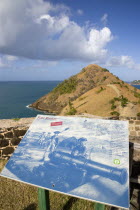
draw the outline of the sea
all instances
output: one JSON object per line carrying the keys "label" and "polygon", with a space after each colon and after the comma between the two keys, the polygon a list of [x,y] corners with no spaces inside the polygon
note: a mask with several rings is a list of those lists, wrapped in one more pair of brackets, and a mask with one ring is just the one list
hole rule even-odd
{"label": "sea", "polygon": [[[48,113],[39,111],[28,107],[29,104],[31,104],[41,97],[52,91],[52,89],[58,85],[61,81],[27,81],[21,82],[0,82],[0,119],[13,119],[17,118],[34,117],[38,114],[50,114]],[[134,86],[139,89],[140,89],[140,84],[139,86]]]}
{"label": "sea", "polygon": [[61,81],[35,81],[13,82],[9,81],[11,82],[0,82],[0,119],[13,119],[17,118],[34,117],[38,114],[46,114],[43,112],[41,112],[34,109],[28,108],[28,105],[31,104],[41,97],[52,91],[52,89],[58,85]]}

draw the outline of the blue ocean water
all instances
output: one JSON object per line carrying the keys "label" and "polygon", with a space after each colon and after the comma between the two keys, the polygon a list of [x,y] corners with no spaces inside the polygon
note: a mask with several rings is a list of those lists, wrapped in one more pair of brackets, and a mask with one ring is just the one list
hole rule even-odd
{"label": "blue ocean water", "polygon": [[[27,108],[26,106],[32,103],[38,99],[39,98],[48,93],[62,81],[27,81],[25,82],[0,82],[0,119],[23,118],[21,117],[34,117],[38,114],[42,113],[36,110]],[[139,89],[140,89],[140,84],[139,86],[134,86]]]}
{"label": "blue ocean water", "polygon": [[33,117],[42,112],[36,111],[37,110],[27,108],[26,106],[34,102],[39,98],[44,95],[50,92],[53,88],[57,86],[57,84],[61,82],[59,81],[28,81],[24,82],[0,82],[0,119],[23,118],[21,117]]}

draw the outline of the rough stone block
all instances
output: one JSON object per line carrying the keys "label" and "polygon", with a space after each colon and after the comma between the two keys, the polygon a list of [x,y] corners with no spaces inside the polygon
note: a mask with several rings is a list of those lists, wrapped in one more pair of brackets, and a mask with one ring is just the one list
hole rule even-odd
{"label": "rough stone block", "polygon": [[4,134],[5,138],[12,138],[13,137],[13,133],[10,131]]}
{"label": "rough stone block", "polygon": [[134,142],[136,137],[134,136],[129,136],[129,141],[130,141]]}
{"label": "rough stone block", "polygon": [[7,128],[8,131],[10,131],[14,128],[12,127]]}
{"label": "rough stone block", "polygon": [[0,139],[3,139],[4,137],[4,135],[0,133]]}
{"label": "rough stone block", "polygon": [[6,147],[4,150],[3,148],[2,155],[8,155],[13,153],[14,152],[14,148],[12,147]]}
{"label": "rough stone block", "polygon": [[22,129],[16,128],[18,129],[14,129],[14,133],[16,137],[23,136],[24,136],[27,130],[28,129]]}
{"label": "rough stone block", "polygon": [[130,131],[130,136],[136,136],[136,131]]}
{"label": "rough stone block", "polygon": [[135,121],[134,120],[130,120],[129,122],[130,124],[134,124]]}
{"label": "rough stone block", "polygon": [[16,137],[11,140],[12,145],[18,145],[20,143],[21,139],[21,138]]}
{"label": "rough stone block", "polygon": [[135,138],[138,143],[140,143],[140,136],[136,136]]}
{"label": "rough stone block", "polygon": [[136,120],[135,123],[136,125],[140,125],[140,120]]}
{"label": "rough stone block", "polygon": [[139,131],[140,130],[140,126],[136,126],[135,129],[137,131]]}
{"label": "rough stone block", "polygon": [[9,145],[9,140],[3,139],[4,140],[0,140],[0,147],[5,147]]}

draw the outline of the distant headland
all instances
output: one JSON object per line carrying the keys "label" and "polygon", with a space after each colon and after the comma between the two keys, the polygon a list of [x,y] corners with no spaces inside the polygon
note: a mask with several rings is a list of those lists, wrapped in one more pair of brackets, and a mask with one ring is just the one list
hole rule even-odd
{"label": "distant headland", "polygon": [[140,85],[140,80],[135,80],[131,82],[131,85]]}

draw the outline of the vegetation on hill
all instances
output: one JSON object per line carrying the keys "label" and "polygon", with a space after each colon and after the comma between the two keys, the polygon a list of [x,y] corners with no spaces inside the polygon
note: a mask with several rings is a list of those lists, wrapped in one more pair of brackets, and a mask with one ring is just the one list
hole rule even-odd
{"label": "vegetation on hill", "polygon": [[[42,97],[32,104],[31,107],[51,113],[54,113],[64,115],[72,115],[87,112],[91,114],[102,116],[117,115],[116,111],[121,115],[119,107],[126,108],[132,102],[134,106],[138,106],[140,103],[140,90],[133,87],[121,80],[106,69],[94,64],[90,64],[82,69],[81,72],[73,76],[66,80],[61,83],[48,94]],[[138,107],[138,112],[140,111]]]}

